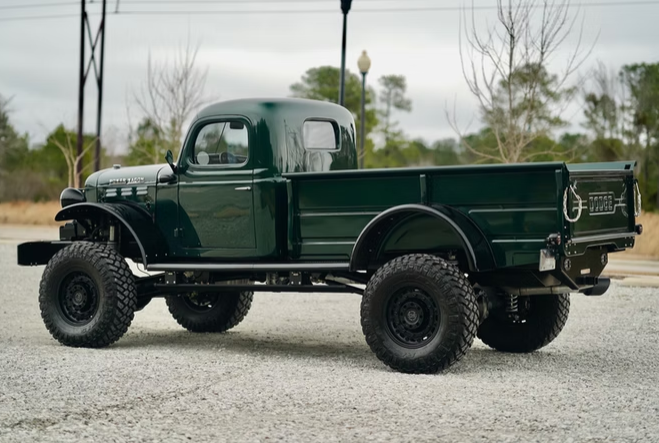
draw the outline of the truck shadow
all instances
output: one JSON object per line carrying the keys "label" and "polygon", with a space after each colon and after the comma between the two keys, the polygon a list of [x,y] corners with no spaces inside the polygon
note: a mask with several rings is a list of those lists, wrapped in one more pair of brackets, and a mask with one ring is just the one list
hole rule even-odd
{"label": "truck shadow", "polygon": [[[387,372],[395,372],[380,362],[367,345],[353,340],[346,342],[345,338],[333,340],[306,339],[295,335],[270,335],[241,331],[231,331],[220,334],[210,333],[200,334],[183,331],[159,331],[143,330],[138,333],[127,335],[108,349],[144,348],[145,350],[160,348],[174,349],[178,352],[195,354],[202,353],[227,353],[279,359],[305,360],[314,359],[321,363],[339,362],[361,368],[370,368]],[[583,361],[582,353],[572,354],[553,350],[549,347],[530,354],[510,354],[498,352],[485,347],[479,340],[475,340],[474,345],[460,362],[442,373],[447,374],[467,374],[493,370],[502,371],[530,371],[541,374],[552,374],[565,371],[574,371],[575,361]],[[599,358],[601,366],[608,364],[605,358]]]}
{"label": "truck shadow", "polygon": [[271,335],[239,331],[231,331],[223,333],[192,333],[185,331],[143,331],[142,333],[125,336],[110,348],[159,348],[176,349],[181,351],[222,353],[226,352],[238,354],[279,358],[308,359],[312,358],[324,361],[338,361],[349,362],[360,366],[369,363],[375,368],[379,363],[366,343],[361,344],[338,339],[334,341],[324,341],[294,336]]}

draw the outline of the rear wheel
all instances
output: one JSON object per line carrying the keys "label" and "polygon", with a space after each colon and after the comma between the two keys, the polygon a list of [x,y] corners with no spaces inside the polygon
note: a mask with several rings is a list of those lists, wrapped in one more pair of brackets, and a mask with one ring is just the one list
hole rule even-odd
{"label": "rear wheel", "polygon": [[569,312],[570,302],[569,294],[562,294],[558,295],[541,295],[529,297],[519,297],[516,301],[516,313],[507,312],[502,308],[491,313],[478,329],[478,338],[492,348],[502,352],[521,353],[528,353],[539,349],[549,344],[559,335],[567,321]]}
{"label": "rear wheel", "polygon": [[238,325],[244,318],[250,309],[253,298],[253,291],[236,292],[228,291],[219,293],[193,293],[166,297],[166,302],[170,312],[176,321],[186,329],[192,332],[224,332]]}
{"label": "rear wheel", "polygon": [[126,332],[134,317],[137,300],[133,274],[125,260],[113,249],[105,245],[83,242],[79,242],[65,248],[54,255],[45,268],[40,285],[39,301],[42,318],[46,327],[53,337],[64,345],[78,347],[104,347],[116,341]]}
{"label": "rear wheel", "polygon": [[385,264],[373,276],[367,285],[361,305],[361,324],[367,343],[380,360],[395,370],[411,373],[433,373],[449,367],[461,359],[473,342],[478,323],[478,310],[475,293],[469,282],[457,268],[438,257],[421,254],[413,254],[397,258]]}

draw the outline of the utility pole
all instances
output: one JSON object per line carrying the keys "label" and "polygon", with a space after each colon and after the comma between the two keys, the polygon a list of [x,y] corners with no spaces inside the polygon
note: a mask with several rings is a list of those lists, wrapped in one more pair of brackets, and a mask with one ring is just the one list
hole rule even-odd
{"label": "utility pole", "polygon": [[78,101],[78,127],[76,156],[75,173],[75,180],[76,186],[80,186],[82,177],[82,163],[83,141],[84,100],[84,95],[85,73],[84,67],[85,53],[85,42],[84,38],[85,28],[85,24],[87,19],[86,12],[86,0],[81,0],[80,38],[79,80]]}
{"label": "utility pole", "polygon": [[347,17],[351,7],[352,0],[341,0],[341,8],[343,15],[343,33],[342,38],[341,61],[340,84],[339,103],[342,107],[344,105],[345,87],[345,68],[346,52],[347,30]]}
{"label": "utility pole", "polygon": [[[88,76],[93,66],[97,89],[97,111],[96,140],[94,162],[94,170],[100,170],[101,146],[101,132],[104,65],[104,45],[106,12],[107,0],[102,0],[102,14],[100,24],[93,38],[92,31],[86,8],[87,4],[86,0],[81,0],[80,41],[78,104],[78,119],[77,136],[75,174],[78,186],[82,185],[82,177],[83,161],[82,157],[84,141],[84,117],[85,87]],[[90,54],[88,60],[85,55],[85,33],[87,36],[90,48]],[[98,61],[97,65],[97,48],[99,48]]]}
{"label": "utility pole", "polygon": [[100,73],[97,77],[98,98],[97,103],[97,134],[94,161],[94,170],[96,171],[100,170],[101,150],[101,133],[102,111],[103,88],[104,58],[104,50],[106,15],[106,0],[103,0],[102,9],[102,16],[99,29],[100,37]]}

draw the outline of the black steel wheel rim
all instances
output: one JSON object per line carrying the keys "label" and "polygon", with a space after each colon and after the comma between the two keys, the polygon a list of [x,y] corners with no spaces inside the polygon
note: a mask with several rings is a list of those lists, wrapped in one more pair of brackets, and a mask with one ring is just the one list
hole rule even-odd
{"label": "black steel wheel rim", "polygon": [[390,336],[401,345],[408,348],[417,348],[423,346],[433,339],[440,329],[440,310],[435,300],[423,290],[416,288],[404,288],[395,292],[389,300],[386,310],[386,324]]}
{"label": "black steel wheel rim", "polygon": [[211,293],[199,293],[196,292],[183,296],[183,300],[186,306],[193,311],[203,313],[211,310],[218,304],[219,300],[219,295]]}
{"label": "black steel wheel rim", "polygon": [[98,309],[100,297],[98,287],[92,278],[87,274],[83,272],[72,272],[64,277],[59,287],[58,299],[61,312],[66,320],[73,325],[80,326],[88,323],[92,320]]}

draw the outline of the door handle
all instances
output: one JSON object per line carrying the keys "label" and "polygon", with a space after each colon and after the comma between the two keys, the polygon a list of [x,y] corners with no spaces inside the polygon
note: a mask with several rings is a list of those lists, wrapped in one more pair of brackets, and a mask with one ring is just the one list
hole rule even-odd
{"label": "door handle", "polygon": [[238,191],[251,191],[251,187],[250,186],[246,186],[244,187],[236,187],[235,190]]}

